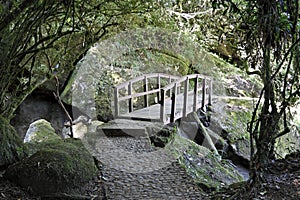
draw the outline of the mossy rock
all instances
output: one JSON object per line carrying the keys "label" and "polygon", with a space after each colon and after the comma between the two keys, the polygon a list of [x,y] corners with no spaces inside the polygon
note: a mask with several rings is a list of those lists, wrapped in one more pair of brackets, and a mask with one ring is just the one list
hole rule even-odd
{"label": "mossy rock", "polygon": [[57,193],[72,193],[80,190],[81,187],[96,175],[97,169],[94,163],[94,159],[86,149],[80,140],[70,139],[64,140],[52,140],[38,144],[37,145],[40,150],[39,150],[31,156],[11,166],[6,170],[5,177],[19,185],[25,188],[30,188],[35,193],[42,196]]}
{"label": "mossy rock", "polygon": [[15,129],[11,126],[7,120],[0,115],[0,168],[3,168],[19,160],[23,157],[25,156],[25,149],[23,145],[22,141],[17,134]]}
{"label": "mossy rock", "polygon": [[194,179],[197,184],[204,190],[208,191],[215,190],[223,186],[238,182],[243,181],[243,177],[237,170],[231,162],[227,160],[220,160],[220,158],[212,153],[210,150],[202,146],[198,145],[190,140],[181,137],[176,135],[173,143],[168,147],[172,153],[176,156],[181,164],[186,170]]}
{"label": "mossy rock", "polygon": [[40,119],[30,124],[29,128],[26,133],[25,137],[24,142],[31,142],[35,143],[42,142],[46,140],[58,139],[62,139],[55,133],[55,129],[51,126],[51,123],[43,119]]}

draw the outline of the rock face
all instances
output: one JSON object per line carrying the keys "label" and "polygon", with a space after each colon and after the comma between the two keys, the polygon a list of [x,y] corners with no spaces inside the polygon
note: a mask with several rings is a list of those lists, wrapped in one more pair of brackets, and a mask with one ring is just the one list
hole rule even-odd
{"label": "rock face", "polygon": [[0,115],[0,168],[5,167],[19,160],[23,157],[25,156],[24,149],[24,147],[21,140],[17,134],[15,130],[9,123],[9,122]]}
{"label": "rock face", "polygon": [[58,103],[53,96],[51,91],[45,92],[40,92],[36,91],[29,95],[16,111],[16,116],[12,119],[11,123],[15,128],[18,134],[22,138],[24,138],[26,131],[29,127],[31,123],[39,119],[44,119],[50,122],[57,133],[59,133],[63,127],[64,120],[68,119],[66,115],[61,108]]}
{"label": "rock face", "polygon": [[56,139],[60,139],[60,137],[56,134],[54,129],[49,122],[43,119],[40,119],[30,124],[29,128],[26,133],[24,140],[24,143],[29,142],[42,142],[47,140]]}
{"label": "rock face", "polygon": [[80,140],[71,139],[61,140],[49,140],[46,142],[36,143],[38,151],[31,156],[9,167],[4,176],[13,182],[25,188],[30,188],[35,193],[41,196],[56,193],[68,193],[77,191],[94,176],[96,175],[97,170],[92,157],[81,142]]}

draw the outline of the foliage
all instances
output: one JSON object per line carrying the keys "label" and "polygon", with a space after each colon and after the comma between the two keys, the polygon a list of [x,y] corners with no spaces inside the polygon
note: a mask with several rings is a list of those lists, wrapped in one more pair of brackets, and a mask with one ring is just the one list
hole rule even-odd
{"label": "foliage", "polygon": [[278,1],[274,0],[270,1],[258,0],[254,1],[244,1],[244,5],[236,3],[240,1],[231,1],[215,0],[214,3],[218,3],[239,15],[240,15],[240,25],[245,25],[242,31],[243,35],[244,46],[244,49],[247,55],[247,60],[252,71],[258,77],[262,80],[264,86],[261,92],[259,100],[256,105],[250,122],[248,128],[250,134],[252,145],[252,177],[255,183],[260,182],[263,172],[269,162],[274,156],[273,152],[275,140],[290,131],[289,122],[290,117],[289,108],[295,105],[299,102],[300,90],[300,66],[299,57],[300,53],[299,16],[299,1],[294,1],[290,0],[284,1]]}
{"label": "foliage", "polygon": [[0,65],[1,81],[0,90],[0,110],[4,117],[11,118],[15,109],[20,103],[32,90],[45,81],[55,75],[59,76],[67,73],[73,69],[75,64],[81,59],[90,46],[101,38],[118,31],[126,29],[129,26],[126,17],[132,21],[136,18],[144,18],[145,16],[139,17],[152,9],[155,10],[156,3],[151,1],[140,1],[136,0],[118,1],[99,1],[93,0],[85,1],[77,0],[55,1],[37,0],[31,1],[25,0],[19,1],[12,0],[0,3],[0,54],[1,58]]}

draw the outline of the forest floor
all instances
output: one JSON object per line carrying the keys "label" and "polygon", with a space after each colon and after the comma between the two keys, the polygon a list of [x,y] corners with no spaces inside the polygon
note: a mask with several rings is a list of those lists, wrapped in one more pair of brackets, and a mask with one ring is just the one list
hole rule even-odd
{"label": "forest floor", "polygon": [[[202,199],[258,199],[277,200],[275,199],[295,200],[300,199],[300,152],[289,155],[284,159],[274,161],[268,168],[268,172],[265,176],[265,183],[262,184],[260,188],[244,189],[247,188],[236,183],[236,186],[232,186],[225,189],[206,196]],[[28,200],[51,199],[107,199],[105,193],[104,181],[101,178],[101,172],[99,172],[99,176],[92,181],[83,188],[82,194],[76,195],[59,194],[52,196],[42,198],[31,194],[30,190],[19,187],[4,179],[3,176],[4,170],[0,174],[0,199],[13,199]]]}

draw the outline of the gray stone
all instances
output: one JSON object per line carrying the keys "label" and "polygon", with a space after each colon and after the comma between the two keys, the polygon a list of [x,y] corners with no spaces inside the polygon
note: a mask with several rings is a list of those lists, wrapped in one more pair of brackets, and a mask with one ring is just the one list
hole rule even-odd
{"label": "gray stone", "polygon": [[49,122],[43,119],[40,119],[30,124],[29,128],[26,133],[24,140],[24,143],[31,142],[31,143],[42,142],[47,140],[56,139],[60,139],[60,137],[56,134],[54,129]]}

